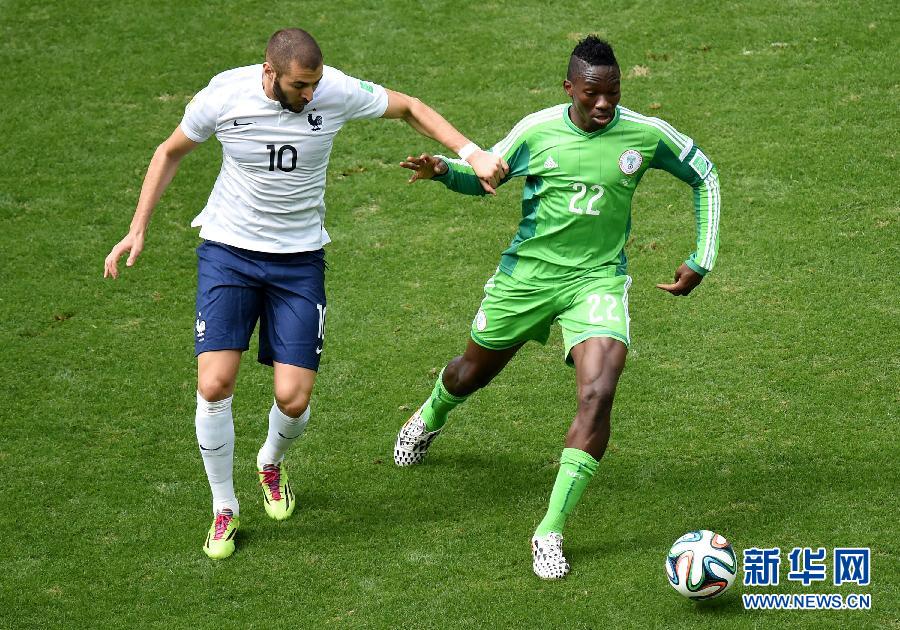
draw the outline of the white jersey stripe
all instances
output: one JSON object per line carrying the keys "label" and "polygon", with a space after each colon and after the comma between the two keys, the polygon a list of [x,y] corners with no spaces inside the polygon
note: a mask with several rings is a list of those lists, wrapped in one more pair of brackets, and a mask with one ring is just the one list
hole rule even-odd
{"label": "white jersey stripe", "polygon": [[636,116],[623,113],[622,118],[630,121],[648,125],[657,129],[666,135],[678,148],[683,150],[690,147],[693,143],[691,139],[684,136],[678,132],[672,133],[671,128],[667,129],[665,125],[658,119],[649,118],[641,116]]}
{"label": "white jersey stripe", "polygon": [[494,145],[490,151],[497,155],[504,155],[518,140],[527,130],[539,124],[554,120],[561,113],[545,110],[537,114],[544,114],[541,116],[534,114],[525,118],[516,125],[505,138]]}
{"label": "white jersey stripe", "polygon": [[507,136],[492,147],[491,152],[498,155],[504,155],[515,143],[523,133],[534,126],[554,119],[562,115],[563,108],[568,107],[565,103],[533,113],[517,123]]}
{"label": "white jersey stripe", "polygon": [[714,204],[712,184],[712,176],[703,183],[704,187],[704,194],[707,212],[707,224],[704,239],[704,249],[702,253],[698,251],[698,256],[697,263],[706,270],[707,261],[709,253],[709,245],[712,226],[713,228],[712,213]]}
{"label": "white jersey stripe", "polygon": [[458,166],[467,167],[471,166],[466,161],[461,159],[448,157],[441,154],[437,154],[433,156],[450,164],[451,163]]}
{"label": "white jersey stripe", "polygon": [[629,109],[625,108],[621,108],[623,114],[634,118],[641,119],[649,123],[660,126],[660,128],[668,131],[668,135],[680,146],[683,144],[693,143],[690,138],[679,132],[666,121],[656,117],[649,117]]}
{"label": "white jersey stripe", "polygon": [[714,216],[714,226],[711,235],[711,242],[709,254],[709,264],[711,268],[714,264],[714,258],[718,244],[721,200],[721,191],[718,176],[716,174],[714,183],[715,187],[715,198],[716,202]]}
{"label": "white jersey stripe", "polygon": [[690,138],[678,132],[667,123],[657,118],[649,118],[631,111],[625,108],[621,108],[621,115],[622,119],[651,126],[662,132],[676,147],[680,149],[679,160],[682,161],[687,157],[693,146],[693,140]]}
{"label": "white jersey stripe", "polygon": [[721,205],[721,191],[719,183],[718,174],[715,177],[715,192],[716,202],[714,218],[714,227],[712,231],[712,244],[710,248],[709,264],[711,268],[714,264],[714,258],[719,238],[720,209]]}
{"label": "white jersey stripe", "polygon": [[717,175],[713,172],[705,183],[706,187],[707,207],[707,225],[704,252],[698,264],[706,270],[710,270],[713,263],[713,258],[715,251],[715,244],[718,237],[718,230],[720,203],[720,189]]}
{"label": "white jersey stripe", "polygon": [[626,276],[626,281],[624,287],[623,295],[622,299],[624,308],[626,329],[626,338],[629,345],[630,345],[630,316],[628,308],[628,292],[632,282],[631,276]]}

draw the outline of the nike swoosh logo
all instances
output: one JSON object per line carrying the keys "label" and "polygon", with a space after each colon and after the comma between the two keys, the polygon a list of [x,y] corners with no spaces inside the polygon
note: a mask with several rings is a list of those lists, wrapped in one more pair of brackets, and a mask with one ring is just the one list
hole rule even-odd
{"label": "nike swoosh logo", "polygon": [[278,431],[278,435],[283,438],[293,440],[291,439],[295,439],[299,436],[291,436],[293,437],[286,436],[279,432]]}
{"label": "nike swoosh logo", "polygon": [[220,447],[214,448],[206,448],[201,445],[200,444],[200,449],[204,451],[215,451],[219,450],[224,447],[227,443],[223,443]]}
{"label": "nike swoosh logo", "polygon": [[249,122],[251,123],[238,123],[236,119],[235,121],[234,119],[233,124],[235,127],[251,125],[255,123]]}

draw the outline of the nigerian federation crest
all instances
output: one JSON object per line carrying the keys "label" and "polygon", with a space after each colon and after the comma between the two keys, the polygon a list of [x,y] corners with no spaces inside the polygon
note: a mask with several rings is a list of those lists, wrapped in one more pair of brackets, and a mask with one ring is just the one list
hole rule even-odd
{"label": "nigerian federation crest", "polygon": [[622,153],[619,159],[619,167],[622,172],[627,175],[631,175],[638,171],[643,161],[643,156],[638,150],[630,149]]}

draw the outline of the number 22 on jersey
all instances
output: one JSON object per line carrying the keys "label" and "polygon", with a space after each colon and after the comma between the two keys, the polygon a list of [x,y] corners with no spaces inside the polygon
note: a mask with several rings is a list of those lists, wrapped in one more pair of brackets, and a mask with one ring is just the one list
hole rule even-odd
{"label": "number 22 on jersey", "polygon": [[[573,182],[571,185],[575,192],[570,200],[569,209],[572,213],[598,216],[601,212],[593,209],[594,203],[603,196],[604,190],[602,186],[598,184],[591,185],[589,188],[587,184],[579,182]],[[578,202],[587,195],[588,190],[597,193],[589,198],[585,210],[577,206]]]}

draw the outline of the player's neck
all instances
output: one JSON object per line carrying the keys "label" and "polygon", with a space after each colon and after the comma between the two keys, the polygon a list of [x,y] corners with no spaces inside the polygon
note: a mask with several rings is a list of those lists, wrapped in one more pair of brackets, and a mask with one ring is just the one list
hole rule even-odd
{"label": "player's neck", "polygon": [[569,106],[568,113],[569,120],[582,131],[586,133],[592,133],[601,129],[592,124],[590,120],[582,120],[574,104]]}
{"label": "player's neck", "polygon": [[274,93],[273,81],[268,76],[265,71],[263,71],[261,81],[262,79],[262,88],[264,93],[267,98],[273,101],[278,101]]}

